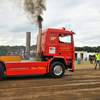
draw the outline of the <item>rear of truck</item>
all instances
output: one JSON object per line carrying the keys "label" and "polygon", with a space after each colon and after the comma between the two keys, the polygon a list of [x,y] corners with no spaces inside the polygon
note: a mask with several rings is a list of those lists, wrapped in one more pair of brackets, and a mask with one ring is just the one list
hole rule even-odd
{"label": "rear of truck", "polygon": [[21,61],[21,57],[19,56],[4,56],[0,57],[0,80],[1,80],[4,74],[4,71],[7,71],[7,66],[4,64],[7,63],[20,62]]}

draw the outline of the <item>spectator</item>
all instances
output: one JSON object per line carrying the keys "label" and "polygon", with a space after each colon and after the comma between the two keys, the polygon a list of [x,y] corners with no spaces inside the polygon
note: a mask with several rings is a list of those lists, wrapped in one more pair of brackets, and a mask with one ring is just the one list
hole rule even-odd
{"label": "spectator", "polygon": [[[99,63],[99,69],[100,69],[100,54],[97,53],[97,55],[96,55],[94,60],[95,61],[95,68],[94,69],[96,69],[97,66],[97,63]],[[96,60],[96,61],[95,61]]]}
{"label": "spectator", "polygon": [[91,56],[90,59],[90,63],[93,64],[93,60]]}
{"label": "spectator", "polygon": [[6,55],[7,56],[9,56],[8,52]]}
{"label": "spectator", "polygon": [[14,56],[13,51],[12,53],[11,51],[10,56]]}

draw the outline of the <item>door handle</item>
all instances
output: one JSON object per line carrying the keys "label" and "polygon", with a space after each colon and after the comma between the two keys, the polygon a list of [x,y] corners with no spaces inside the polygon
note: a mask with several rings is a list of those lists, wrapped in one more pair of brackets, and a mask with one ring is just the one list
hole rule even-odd
{"label": "door handle", "polygon": [[61,53],[58,54],[61,55]]}

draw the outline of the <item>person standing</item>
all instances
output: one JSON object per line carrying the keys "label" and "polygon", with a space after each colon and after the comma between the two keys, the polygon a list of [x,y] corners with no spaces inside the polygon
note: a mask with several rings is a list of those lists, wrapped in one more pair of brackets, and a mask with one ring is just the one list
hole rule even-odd
{"label": "person standing", "polygon": [[9,56],[8,52],[6,55],[7,56]]}
{"label": "person standing", "polygon": [[[97,63],[99,63],[99,69],[100,69],[100,54],[97,53],[94,60],[95,61],[95,68],[94,69],[96,69],[97,66]],[[96,60],[96,61],[95,61]]]}

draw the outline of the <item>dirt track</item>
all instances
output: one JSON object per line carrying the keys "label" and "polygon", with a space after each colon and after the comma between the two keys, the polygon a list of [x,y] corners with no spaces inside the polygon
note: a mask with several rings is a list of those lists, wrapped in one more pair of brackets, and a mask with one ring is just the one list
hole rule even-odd
{"label": "dirt track", "polygon": [[35,76],[17,77],[3,77],[5,78],[1,81],[0,82],[0,100],[100,100],[100,69],[89,69],[87,70],[75,70],[75,72],[72,72],[66,71],[65,75],[62,78],[58,79],[53,79],[49,77],[43,75],[39,76]]}

